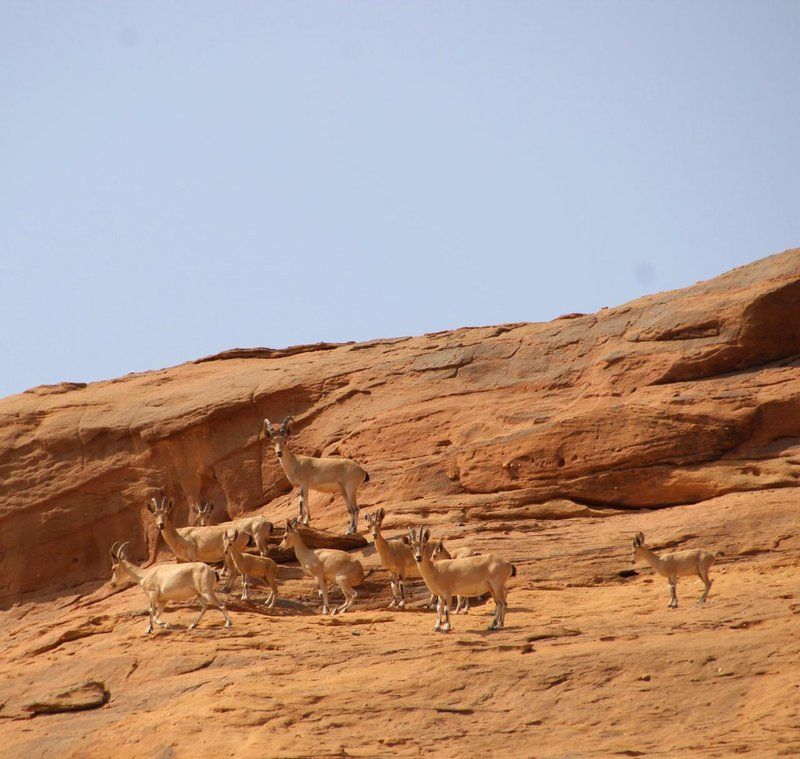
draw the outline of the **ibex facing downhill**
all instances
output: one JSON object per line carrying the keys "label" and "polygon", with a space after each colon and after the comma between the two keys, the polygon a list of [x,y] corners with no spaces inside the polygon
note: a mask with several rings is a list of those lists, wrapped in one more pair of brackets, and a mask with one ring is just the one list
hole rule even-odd
{"label": "ibex facing downhill", "polygon": [[276,454],[287,477],[292,485],[300,487],[299,512],[298,521],[307,527],[311,519],[308,503],[309,490],[327,493],[341,493],[345,500],[350,516],[350,521],[347,534],[356,533],[358,515],[357,492],[362,483],[369,481],[369,475],[358,463],[350,459],[329,457],[319,458],[295,454],[288,448],[289,426],[293,418],[289,416],[284,419],[279,432],[275,432],[268,418],[264,420],[264,427],[272,442]]}

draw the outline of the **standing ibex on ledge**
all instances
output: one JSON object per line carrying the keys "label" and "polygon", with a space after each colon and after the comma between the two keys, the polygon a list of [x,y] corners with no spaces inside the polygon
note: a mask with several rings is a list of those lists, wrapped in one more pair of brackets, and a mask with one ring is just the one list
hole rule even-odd
{"label": "standing ibex on ledge", "polygon": [[358,516],[357,491],[362,483],[369,481],[369,475],[358,463],[350,459],[329,457],[319,458],[295,454],[288,448],[289,426],[293,420],[291,416],[287,416],[284,420],[279,432],[275,432],[268,418],[264,420],[264,427],[272,442],[274,449],[284,471],[291,484],[300,488],[299,511],[298,521],[306,527],[310,521],[310,512],[308,504],[308,495],[310,490],[328,493],[341,493],[344,498],[350,514],[350,523],[346,534],[356,533]]}

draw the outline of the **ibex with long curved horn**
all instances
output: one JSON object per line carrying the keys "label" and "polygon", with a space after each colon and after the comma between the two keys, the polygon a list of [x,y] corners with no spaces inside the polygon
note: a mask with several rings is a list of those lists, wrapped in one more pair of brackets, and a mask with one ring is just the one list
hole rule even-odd
{"label": "ibex with long curved horn", "polygon": [[350,521],[347,534],[356,533],[358,515],[357,494],[358,488],[365,482],[369,481],[369,474],[356,462],[350,459],[330,457],[319,458],[295,454],[288,448],[289,428],[294,418],[287,415],[277,434],[268,418],[264,420],[264,427],[272,442],[276,454],[287,477],[292,484],[300,488],[299,512],[298,521],[307,526],[311,518],[308,502],[308,495],[310,490],[328,493],[342,493],[350,515]]}
{"label": "ibex with long curved horn", "polygon": [[110,550],[112,561],[112,584],[117,585],[126,579],[134,580],[149,598],[149,623],[146,630],[146,635],[152,632],[154,623],[164,627],[170,626],[159,618],[168,601],[184,601],[196,598],[201,606],[200,614],[188,629],[195,628],[204,615],[209,604],[219,609],[225,618],[227,628],[233,624],[223,604],[216,595],[217,578],[212,568],[201,562],[178,564],[162,564],[143,569],[128,560],[125,550],[129,542],[120,544],[115,543]]}

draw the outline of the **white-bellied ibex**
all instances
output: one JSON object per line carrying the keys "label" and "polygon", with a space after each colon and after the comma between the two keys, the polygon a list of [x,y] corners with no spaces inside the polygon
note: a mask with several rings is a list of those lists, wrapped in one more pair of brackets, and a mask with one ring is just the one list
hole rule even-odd
{"label": "white-bellied ibex", "polygon": [[437,596],[437,621],[433,631],[449,632],[451,628],[450,621],[450,605],[453,596],[477,596],[489,591],[496,605],[494,618],[488,630],[502,629],[508,604],[506,586],[508,579],[516,575],[516,568],[510,562],[490,554],[466,558],[434,561],[427,549],[430,536],[430,529],[421,527],[416,533],[410,526],[408,533],[415,559],[425,582],[431,592]]}
{"label": "white-bellied ibex", "polygon": [[365,511],[365,519],[370,529],[382,566],[389,574],[392,599],[389,608],[396,606],[400,608],[405,608],[405,582],[407,578],[416,578],[421,577],[410,546],[406,537],[385,539],[380,531],[385,514],[384,508],[380,508],[372,515]]}
{"label": "white-bellied ibex", "polygon": [[[466,546],[456,549],[451,553],[445,546],[441,539],[436,541],[431,556],[434,561],[446,559],[465,558],[471,557],[479,555],[478,552],[471,548]],[[457,596],[457,603],[455,611],[456,615],[462,612],[467,614],[469,610],[469,597]]]}
{"label": "white-bellied ibex", "polygon": [[716,557],[708,551],[697,549],[691,549],[657,556],[653,551],[646,547],[643,533],[639,532],[633,539],[632,544],[633,548],[632,563],[641,558],[645,559],[657,573],[667,578],[669,582],[670,592],[670,599],[669,608],[677,608],[678,604],[676,592],[677,578],[696,575],[701,579],[705,586],[704,591],[698,603],[705,604],[712,582],[708,576],[709,568],[715,563]]}
{"label": "white-bellied ibex", "polygon": [[277,582],[278,566],[272,559],[243,552],[237,547],[239,532],[235,528],[226,530],[224,537],[224,548],[226,555],[230,556],[234,565],[242,577],[243,588],[241,599],[247,601],[249,582],[251,578],[261,578],[270,586],[270,593],[264,603],[272,609],[277,599]]}
{"label": "white-bellied ibex", "polygon": [[343,604],[333,610],[333,614],[346,612],[358,595],[353,586],[359,586],[365,577],[362,564],[344,551],[335,549],[312,549],[306,546],[297,528],[297,522],[287,520],[285,536],[279,547],[280,550],[294,548],[295,554],[304,572],[315,579],[323,601],[322,614],[329,614],[328,583],[335,584],[341,589],[345,599]]}
{"label": "white-bellied ibex", "polygon": [[[203,527],[197,526],[177,528],[172,524],[170,514],[175,505],[173,500],[162,497],[160,504],[154,497],[148,502],[147,508],[153,515],[166,543],[179,560],[192,562],[196,561],[209,562],[225,562],[227,571],[226,589],[229,589],[236,575],[236,570],[231,562],[226,561],[223,542],[225,527],[220,525]],[[249,539],[246,534],[241,534],[238,539],[241,550],[246,547]]]}
{"label": "white-bellied ibex", "polygon": [[276,454],[287,477],[291,484],[300,488],[299,510],[298,523],[308,526],[310,519],[310,512],[308,502],[309,491],[317,491],[327,493],[341,493],[351,516],[347,534],[356,533],[358,515],[357,492],[362,483],[369,481],[369,475],[358,463],[350,459],[329,457],[319,458],[295,454],[288,448],[289,426],[293,420],[289,415],[284,420],[279,432],[275,432],[268,418],[264,420],[264,427],[272,442]]}
{"label": "white-bellied ibex", "polygon": [[[272,522],[260,515],[247,516],[212,525],[211,516],[214,509],[214,502],[208,502],[202,505],[195,505],[194,510],[197,516],[197,527],[219,527],[226,530],[234,529],[251,537],[256,548],[262,556],[268,554],[268,540],[274,528]],[[179,533],[190,530],[192,528],[178,528]]]}
{"label": "white-bellied ibex", "polygon": [[170,626],[159,618],[168,601],[184,601],[196,598],[201,606],[200,614],[188,629],[195,628],[205,613],[209,604],[219,609],[225,618],[225,626],[230,627],[233,623],[223,604],[216,595],[217,579],[213,569],[201,562],[178,564],[162,564],[143,569],[128,560],[125,551],[128,542],[118,546],[116,542],[110,550],[112,561],[112,584],[117,585],[126,579],[134,580],[149,598],[149,623],[145,633],[151,633],[154,623],[164,627]]}

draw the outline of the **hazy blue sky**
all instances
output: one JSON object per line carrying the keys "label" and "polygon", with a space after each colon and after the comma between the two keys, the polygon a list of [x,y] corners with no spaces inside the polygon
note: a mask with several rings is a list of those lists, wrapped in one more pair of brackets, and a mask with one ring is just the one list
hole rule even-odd
{"label": "hazy blue sky", "polygon": [[596,310],[652,291],[683,286],[800,242],[800,2],[251,2],[5,2],[0,5],[0,395],[59,380],[93,380],[177,363],[226,348],[372,338],[499,322],[549,319],[563,312]]}

